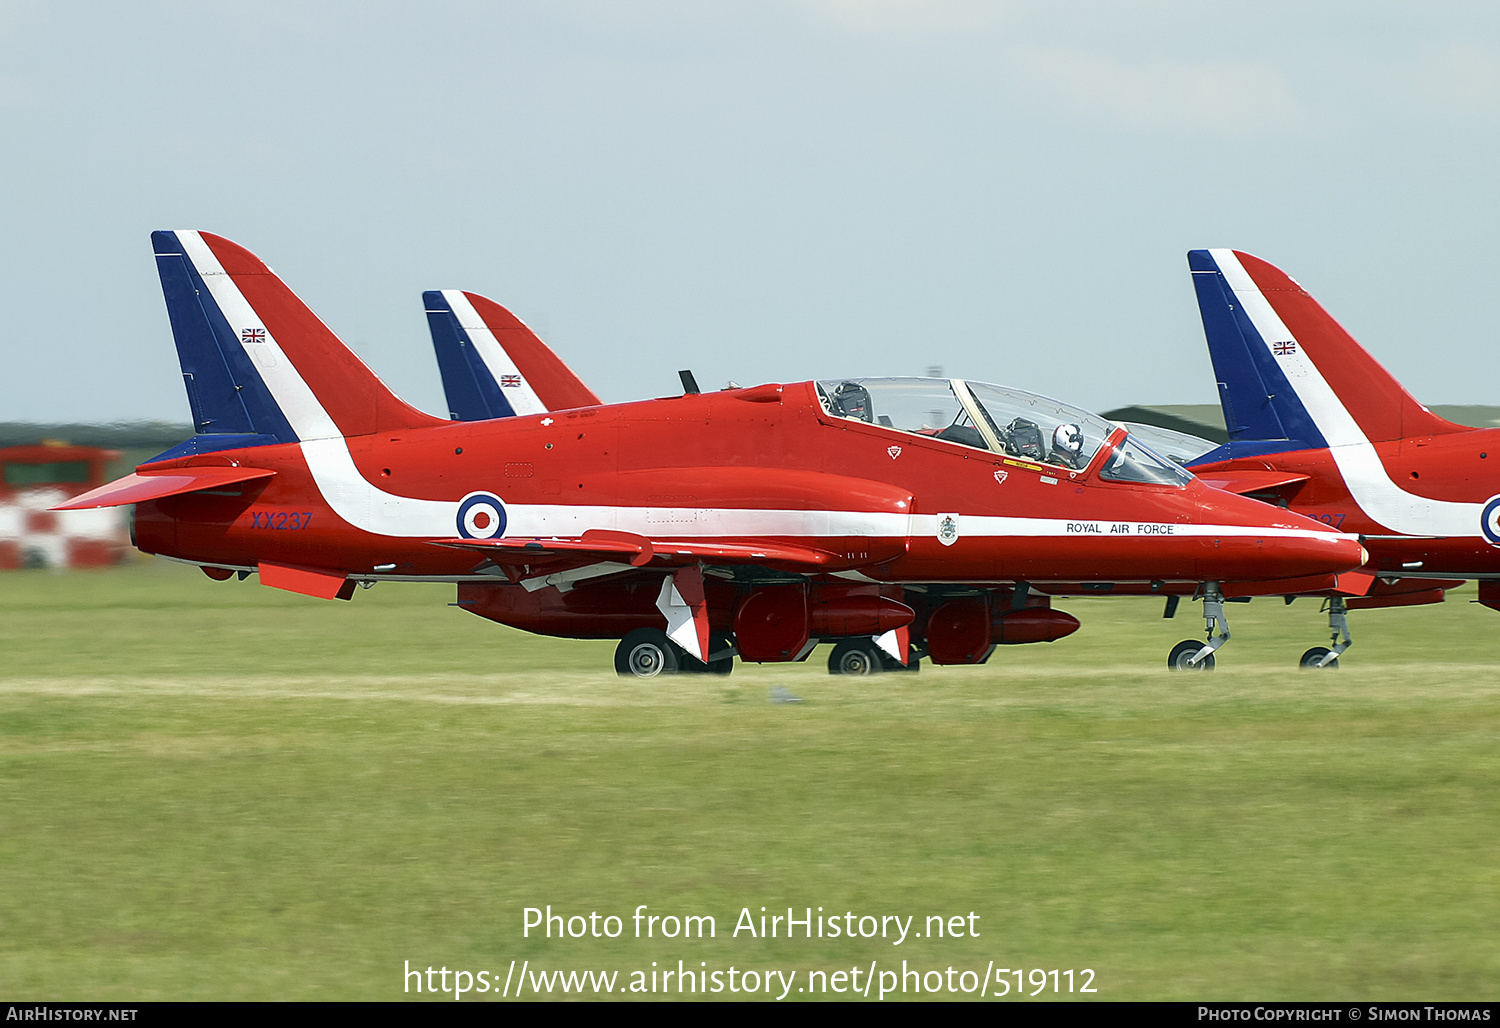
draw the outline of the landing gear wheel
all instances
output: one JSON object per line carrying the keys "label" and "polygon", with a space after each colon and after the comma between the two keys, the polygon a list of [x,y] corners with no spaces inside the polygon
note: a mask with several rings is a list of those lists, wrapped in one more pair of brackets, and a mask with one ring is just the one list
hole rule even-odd
{"label": "landing gear wheel", "polygon": [[615,655],[615,669],[620,676],[648,679],[667,674],[674,674],[680,669],[677,650],[660,629],[643,628],[632,631],[624,637],[618,646]]}
{"label": "landing gear wheel", "polygon": [[1174,670],[1197,670],[1201,671],[1212,670],[1215,665],[1215,658],[1211,652],[1195,665],[1187,662],[1202,649],[1204,644],[1195,640],[1184,640],[1171,649],[1167,662],[1168,668]]}
{"label": "landing gear wheel", "polygon": [[1299,665],[1302,669],[1321,670],[1337,669],[1339,665],[1337,657],[1324,664],[1320,665],[1320,661],[1332,651],[1327,647],[1313,647],[1305,652],[1300,659]]}
{"label": "landing gear wheel", "polygon": [[854,638],[842,640],[836,644],[829,658],[828,665],[829,674],[858,675],[862,676],[880,673],[884,668],[884,655],[871,638]]}

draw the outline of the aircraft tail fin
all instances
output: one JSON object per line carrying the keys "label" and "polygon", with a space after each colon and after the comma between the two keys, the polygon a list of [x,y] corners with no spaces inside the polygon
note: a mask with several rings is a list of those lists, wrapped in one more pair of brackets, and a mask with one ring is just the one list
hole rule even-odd
{"label": "aircraft tail fin", "polygon": [[1464,431],[1423,407],[1298,284],[1274,265],[1240,251],[1218,249],[1191,251],[1188,256],[1230,441],[1205,460]]}
{"label": "aircraft tail fin", "polygon": [[221,237],[199,231],[157,231],[151,237],[195,425],[197,450],[353,436],[446,424],[400,401],[264,263],[240,246]]}
{"label": "aircraft tail fin", "polygon": [[464,422],[600,405],[601,400],[536,334],[507,309],[478,294],[454,290],[432,290],[423,294],[431,334],[452,418]]}

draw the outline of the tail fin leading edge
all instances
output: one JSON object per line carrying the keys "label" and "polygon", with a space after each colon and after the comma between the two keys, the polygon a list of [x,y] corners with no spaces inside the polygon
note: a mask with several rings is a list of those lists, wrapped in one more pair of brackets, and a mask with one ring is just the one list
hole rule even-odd
{"label": "tail fin leading edge", "polygon": [[1230,440],[1215,459],[1345,445],[1464,430],[1425,409],[1296,282],[1275,266],[1237,250],[1192,250],[1188,256]]}

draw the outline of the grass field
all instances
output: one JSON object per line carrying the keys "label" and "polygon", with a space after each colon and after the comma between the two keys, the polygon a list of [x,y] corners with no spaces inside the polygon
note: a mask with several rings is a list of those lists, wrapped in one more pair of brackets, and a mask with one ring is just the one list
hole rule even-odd
{"label": "grass field", "polygon": [[[1433,607],[1355,613],[1355,646],[1337,672],[1297,673],[1296,656],[1327,638],[1315,601],[1230,606],[1234,636],[1214,673],[1167,673],[1166,649],[1201,632],[1195,607],[1163,622],[1158,602],[1092,598],[1063,603],[1084,628],[1056,644],[1001,648],[988,665],[852,681],[825,675],[821,649],[806,666],[739,666],[731,677],[628,683],[608,672],[613,644],[539,640],[451,609],[452,587],[381,585],[348,603],[320,602],[156,561],[105,573],[0,575],[0,997],[11,999],[401,999],[405,963],[505,976],[512,960],[545,970],[764,969],[805,972],[868,969],[1092,968],[1098,999],[1495,999],[1500,989],[1500,636],[1500,615],[1471,603],[1472,587]],[[742,907],[863,915],[978,915],[978,938],[760,939],[730,936]],[[556,912],[624,917],[621,938],[522,938],[522,909],[550,904]],[[633,939],[630,915],[643,903],[650,913],[716,917],[715,939]],[[768,703],[778,685],[804,702]]]}

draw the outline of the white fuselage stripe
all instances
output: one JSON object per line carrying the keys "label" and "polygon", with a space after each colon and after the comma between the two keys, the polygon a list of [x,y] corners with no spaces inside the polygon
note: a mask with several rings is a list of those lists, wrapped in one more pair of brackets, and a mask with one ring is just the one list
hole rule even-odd
{"label": "white fuselage stripe", "polygon": [[[1371,519],[1396,534],[1478,537],[1483,504],[1432,499],[1405,491],[1391,479],[1375,449],[1333,389],[1248,274],[1231,249],[1215,249],[1210,251],[1239,302],[1261,336],[1261,343],[1277,362],[1328,444],[1330,453],[1355,502]],[[1276,354],[1272,343],[1291,340],[1299,344],[1290,353]]]}
{"label": "white fuselage stripe", "polygon": [[[627,506],[506,503],[506,538],[577,538],[592,528],[629,532],[655,540],[771,537],[817,539],[858,537],[877,538],[937,538],[939,515],[868,511],[735,508],[675,508]],[[451,538],[457,535],[458,501],[425,500],[398,496],[376,488],[359,473],[342,439],[305,443],[302,448],[320,491],[340,517],[359,528],[386,536]],[[1185,537],[1313,539],[1335,537],[1332,531],[1317,529],[1092,521],[959,514],[959,537],[1160,538]]]}

